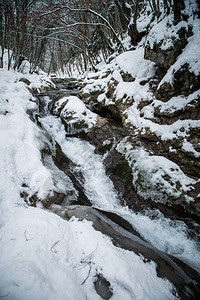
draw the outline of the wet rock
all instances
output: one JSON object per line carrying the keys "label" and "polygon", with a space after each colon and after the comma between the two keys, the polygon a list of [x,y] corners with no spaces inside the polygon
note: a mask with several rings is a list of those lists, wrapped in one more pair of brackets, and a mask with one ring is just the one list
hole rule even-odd
{"label": "wet rock", "polygon": [[[188,204],[182,196],[177,199],[170,198],[170,195],[165,195],[166,201],[165,205],[158,202],[153,202],[151,197],[144,199],[143,195],[138,193],[137,186],[133,186],[133,177],[132,170],[124,156],[116,151],[117,144],[126,136],[133,136],[134,129],[124,124],[125,118],[123,114],[124,110],[133,103],[134,100],[126,98],[116,101],[114,94],[118,82],[112,78],[107,85],[108,89],[106,94],[109,99],[113,101],[113,104],[105,106],[104,101],[100,102],[96,101],[100,91],[97,86],[90,94],[95,95],[90,106],[92,110],[99,114],[96,124],[88,131],[81,130],[82,123],[79,123],[80,127],[74,136],[82,138],[88,141],[95,146],[95,152],[103,156],[106,173],[112,181],[122,203],[137,211],[150,208],[159,208],[168,217],[168,212],[173,211],[176,216],[187,215],[195,218],[199,216],[199,204],[198,193],[193,192],[198,190],[196,185],[192,190],[188,192],[188,196],[195,200]],[[163,141],[153,132],[149,128],[145,128],[133,137],[134,143],[137,143],[152,155],[163,156],[176,163],[186,175],[196,179],[199,178],[199,170],[200,166],[199,159],[193,155],[195,153],[185,151],[182,147],[184,141],[183,137],[179,137]],[[199,119],[199,98],[193,100],[181,110],[170,113],[161,111],[159,107],[155,107],[155,119],[152,121],[161,124],[171,124],[179,119],[189,119],[187,118]],[[59,151],[57,151],[55,159],[57,165],[65,172],[70,175],[79,193],[78,202],[84,204],[91,205],[85,194],[81,185],[83,182],[82,174],[76,174],[75,167],[72,162],[66,160],[63,154],[59,157]],[[199,145],[200,141],[199,130],[195,128],[191,128],[186,135],[186,140],[190,142],[193,147],[196,151],[200,150]],[[139,179],[137,183],[144,189],[151,191],[154,187],[159,193],[159,186],[145,186],[144,181],[143,174],[139,174]],[[138,108],[141,109],[154,100],[140,101]],[[66,124],[66,128],[69,133],[68,124],[70,121],[70,116],[68,120],[63,120]],[[64,107],[64,103],[57,112],[59,116]],[[179,130],[183,133],[184,128]],[[127,77],[124,80],[132,79]],[[169,91],[173,87],[169,86]],[[156,81],[155,86],[159,83]],[[170,213],[170,217],[174,213]],[[91,97],[89,92],[88,97]]]}
{"label": "wet rock", "polygon": [[132,171],[128,163],[122,155],[114,149],[113,150],[109,152],[106,156],[104,160],[104,164],[106,169],[106,172],[109,177],[112,181],[116,190],[117,190],[119,197],[120,198],[123,205],[127,205],[135,211],[140,211],[149,207],[149,203],[148,203],[141,197],[139,195],[133,185],[133,180]]}
{"label": "wet rock", "polygon": [[91,131],[87,132],[87,134],[85,137],[89,142],[95,146],[95,152],[98,153],[103,154],[110,151],[113,146],[124,137],[127,135],[127,130],[120,126],[118,123],[106,120],[104,118],[98,117],[96,125],[93,127]]}
{"label": "wet rock", "polygon": [[97,274],[97,275],[94,280],[94,283],[95,289],[97,293],[98,294],[104,299],[110,299],[112,297],[113,293],[110,286],[110,282],[104,278],[105,277],[101,274]]}
{"label": "wet rock", "polygon": [[122,117],[119,108],[115,103],[107,105],[106,106],[99,102],[96,102],[91,104],[91,110],[95,113],[104,118],[108,120],[118,122],[116,123],[122,124]]}
{"label": "wet rock", "polygon": [[145,85],[149,82],[149,78],[148,80],[144,80],[140,81],[140,85],[144,86]]}
{"label": "wet rock", "polygon": [[104,91],[104,87],[98,85],[96,86],[95,86],[91,89],[85,89],[87,90],[82,89],[79,93],[80,98],[85,102],[83,103],[89,104],[91,102],[97,102],[97,100],[98,96],[102,94]]}
{"label": "wet rock", "polygon": [[134,82],[135,81],[135,77],[134,79],[131,74],[127,73],[124,73],[123,71],[121,72],[120,73],[124,82]]}
{"label": "wet rock", "polygon": [[26,191],[27,186],[23,184],[23,187],[25,187],[25,190],[22,190],[20,194],[20,195],[24,200],[25,203],[29,206],[36,207],[38,202],[40,201],[40,200],[37,195],[38,194],[29,195],[29,191],[30,190]]}
{"label": "wet rock", "polygon": [[78,195],[76,199],[76,203],[82,204],[90,206],[92,204],[91,203],[86,195],[84,190],[82,186],[83,186],[83,179],[82,174],[78,171],[77,170],[76,166],[62,151],[61,147],[56,142],[55,148],[56,148],[53,159],[54,161],[56,166],[66,174],[71,180],[75,188],[77,192],[78,190]]}
{"label": "wet rock", "polygon": [[81,88],[82,86],[82,80],[78,80],[75,78],[60,78],[55,77],[51,78],[51,79],[54,84],[56,84],[57,89],[62,88],[60,87],[64,87],[66,89],[74,89]]}
{"label": "wet rock", "polygon": [[104,215],[113,222],[121,227],[127,231],[137,236],[141,239],[144,240],[138,232],[135,230],[131,224],[120,216],[115,213],[108,211],[103,211],[105,210],[94,208],[102,214]]}
{"label": "wet rock", "polygon": [[162,141],[163,146],[165,150],[165,151],[169,151],[170,147],[174,148],[175,149],[180,149],[183,145],[183,137],[179,136],[176,137],[178,138],[169,139]]}
{"label": "wet rock", "polygon": [[[193,99],[183,107],[178,109],[170,110],[162,110],[162,106],[155,106],[154,111],[154,116],[157,117],[158,123],[166,124],[170,123],[171,124],[175,122],[180,119],[183,120],[188,119],[195,120],[199,120],[200,118],[200,97],[198,97]],[[175,98],[174,101],[176,101]]]}
{"label": "wet rock", "polygon": [[199,98],[193,100],[184,107],[184,110],[180,118],[181,119],[186,119],[199,120],[200,118],[200,97],[197,97]]}
{"label": "wet rock", "polygon": [[48,208],[53,204],[63,205],[62,206],[73,204],[76,203],[78,203],[77,194],[75,190],[73,189],[71,190],[66,190],[65,193],[59,192],[54,191],[52,196],[50,196],[42,200],[41,201],[44,207],[44,208]]}

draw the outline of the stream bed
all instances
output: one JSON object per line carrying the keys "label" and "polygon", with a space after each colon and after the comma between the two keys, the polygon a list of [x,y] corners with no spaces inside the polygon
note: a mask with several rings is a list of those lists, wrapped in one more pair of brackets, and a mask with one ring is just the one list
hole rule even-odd
{"label": "stream bed", "polygon": [[[43,203],[45,207],[63,218],[68,220],[72,217],[93,222],[93,227],[110,237],[114,245],[136,253],[143,256],[144,260],[157,262],[157,274],[159,277],[166,278],[174,285],[181,299],[197,299],[200,295],[200,247],[199,247],[197,230],[192,231],[195,224],[189,228],[187,224],[181,220],[176,218],[172,219],[166,217],[157,209],[148,209],[141,207],[139,211],[134,211],[134,206],[127,205],[127,202],[116,188],[116,183],[113,183],[106,169],[104,161],[110,157],[108,152],[101,154],[96,149],[95,144],[102,143],[98,139],[90,142],[92,133],[88,133],[77,134],[75,130],[68,131],[61,118],[52,113],[54,104],[63,97],[72,96],[77,96],[79,91],[77,82],[66,81],[56,82],[56,89],[41,94],[35,95],[39,102],[39,112],[36,119],[41,128],[50,136],[55,150],[54,154],[44,154],[43,157],[44,164],[55,174],[55,182],[57,179],[57,186],[63,185],[63,193],[57,193],[55,197]],[[108,125],[112,139],[117,141],[118,137],[114,136],[115,132],[123,137],[127,134],[123,130],[118,124],[108,123]],[[98,287],[103,282],[103,291],[96,288],[97,292],[103,299],[108,299],[112,296],[106,288],[107,283],[100,276],[96,284]],[[64,189],[68,189],[68,194],[65,193]],[[107,298],[102,297],[105,293]],[[105,140],[107,134],[105,131]]]}

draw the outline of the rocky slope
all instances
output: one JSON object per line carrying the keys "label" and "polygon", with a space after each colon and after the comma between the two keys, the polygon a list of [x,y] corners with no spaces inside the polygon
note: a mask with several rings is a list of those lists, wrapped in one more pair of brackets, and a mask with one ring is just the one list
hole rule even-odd
{"label": "rocky slope", "polygon": [[185,13],[185,20],[173,26],[173,19],[171,15],[162,19],[157,23],[152,23],[144,45],[144,40],[133,50],[128,51],[112,59],[106,64],[98,64],[96,72],[88,74],[83,83],[84,87],[78,95],[90,110],[101,116],[93,127],[88,126],[86,138],[95,145],[97,152],[103,154],[107,173],[113,181],[116,189],[129,206],[136,208],[160,207],[164,205],[180,214],[184,213],[198,219],[200,215],[200,183],[199,176],[200,164],[199,160],[200,154],[199,112],[200,94],[199,86],[200,78],[199,72],[200,68],[199,54],[200,44],[200,21],[192,11],[186,8]]}

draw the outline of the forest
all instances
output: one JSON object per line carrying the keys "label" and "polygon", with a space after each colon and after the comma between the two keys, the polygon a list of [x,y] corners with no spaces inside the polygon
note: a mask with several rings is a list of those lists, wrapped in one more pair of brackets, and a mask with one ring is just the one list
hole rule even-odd
{"label": "forest", "polygon": [[4,48],[8,50],[8,68],[10,68],[11,60],[15,60],[14,68],[18,68],[24,59],[28,59],[31,63],[30,72],[34,72],[38,66],[48,72],[55,72],[59,69],[63,70],[64,66],[72,64],[76,61],[81,71],[87,70],[88,66],[93,66],[98,61],[98,57],[101,53],[105,59],[117,50],[119,54],[125,50],[122,41],[127,31],[131,39],[133,45],[137,44],[145,34],[145,31],[139,31],[137,27],[137,19],[147,9],[152,18],[158,18],[161,14],[160,6],[164,4],[164,10],[166,15],[173,11],[175,23],[181,20],[181,10],[184,9],[184,1],[180,0],[176,1],[166,0],[161,4],[159,0],[127,0],[114,0],[62,1],[15,0],[0,0],[0,32],[1,47],[2,51],[1,60],[1,68],[3,65]]}

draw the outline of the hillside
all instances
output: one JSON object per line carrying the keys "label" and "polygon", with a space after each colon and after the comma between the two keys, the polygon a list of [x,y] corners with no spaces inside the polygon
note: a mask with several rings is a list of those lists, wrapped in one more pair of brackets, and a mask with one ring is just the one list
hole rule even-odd
{"label": "hillside", "polygon": [[[84,80],[84,87],[80,95],[84,101],[90,105],[91,109],[101,115],[113,119],[127,129],[127,135],[112,150],[121,154],[126,160],[132,172],[134,191],[146,201],[148,207],[148,200],[166,204],[181,212],[185,211],[198,216],[200,212],[199,199],[200,186],[199,177],[199,159],[200,155],[199,148],[199,101],[200,97],[199,82],[200,63],[199,58],[200,50],[200,23],[198,18],[194,15],[191,6],[184,11],[186,21],[182,21],[174,26],[172,14],[162,19],[158,22],[151,23],[149,33],[134,50],[130,50],[114,58],[107,64],[98,64],[96,73],[89,73]],[[147,16],[143,15],[137,22],[143,28],[146,23]],[[114,169],[108,170],[112,174]]]}

